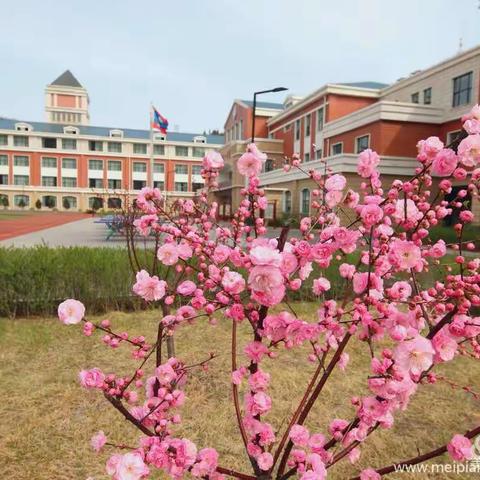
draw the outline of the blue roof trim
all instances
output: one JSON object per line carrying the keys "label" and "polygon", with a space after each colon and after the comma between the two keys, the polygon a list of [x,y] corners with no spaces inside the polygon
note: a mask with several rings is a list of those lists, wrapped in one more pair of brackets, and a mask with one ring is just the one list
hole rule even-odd
{"label": "blue roof trim", "polygon": [[388,84],[380,82],[370,81],[365,81],[361,82],[341,83],[338,85],[342,85],[354,87],[372,89],[380,89],[384,88],[388,86]]}
{"label": "blue roof trim", "polygon": [[[265,108],[270,109],[283,110],[284,108],[283,104],[279,103],[269,102],[257,101],[256,103],[256,107],[259,108]],[[250,107],[253,107],[253,101],[249,100],[241,100],[242,103],[244,103]]]}
{"label": "blue roof trim", "polygon": [[[60,124],[44,122],[27,121],[3,118],[0,117],[0,129],[9,130],[15,130],[15,123],[27,123],[32,126],[35,132],[44,133],[52,133],[63,134],[65,126],[73,126],[79,129],[79,135],[96,136],[110,138],[110,131],[115,129],[122,130],[124,138],[149,140],[150,134],[150,130],[133,129],[114,127],[87,126],[70,124]],[[189,142],[193,142],[195,136],[205,136],[207,144],[216,144],[221,145],[225,142],[223,135],[213,135],[197,133],[167,132],[167,141]]]}

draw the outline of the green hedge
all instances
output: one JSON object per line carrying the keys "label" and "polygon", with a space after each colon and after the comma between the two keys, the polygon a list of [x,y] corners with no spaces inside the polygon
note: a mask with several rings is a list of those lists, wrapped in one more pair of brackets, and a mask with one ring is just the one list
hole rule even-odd
{"label": "green hedge", "polygon": [[126,251],[122,249],[74,247],[53,249],[43,246],[32,248],[0,248],[0,316],[14,317],[18,315],[45,315],[54,313],[59,302],[66,298],[77,298],[83,302],[90,313],[99,313],[112,309],[131,309],[140,306],[139,300],[133,297],[131,291],[133,276]]}

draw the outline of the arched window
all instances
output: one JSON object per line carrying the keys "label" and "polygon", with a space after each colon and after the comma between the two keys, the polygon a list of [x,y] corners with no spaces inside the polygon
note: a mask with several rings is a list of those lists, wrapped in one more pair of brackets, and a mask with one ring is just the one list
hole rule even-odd
{"label": "arched window", "polygon": [[120,209],[122,205],[122,202],[120,198],[116,197],[110,197],[112,198],[108,198],[107,204],[108,208],[113,209]]}
{"label": "arched window", "polygon": [[15,195],[14,198],[14,205],[17,207],[21,208],[28,207],[30,202],[29,196],[25,195]]}
{"label": "arched window", "polygon": [[310,191],[307,187],[301,191],[301,213],[307,216],[310,212]]}
{"label": "arched window", "polygon": [[62,200],[62,204],[63,208],[67,210],[73,208],[71,209],[76,209],[77,207],[77,198],[73,196],[64,196]]}
{"label": "arched window", "polygon": [[103,208],[104,201],[103,200],[101,197],[89,197],[89,208],[93,210],[98,210],[102,208]]}
{"label": "arched window", "polygon": [[289,191],[285,191],[283,195],[283,209],[284,213],[291,213],[292,207],[292,203],[291,192]]}
{"label": "arched window", "polygon": [[273,170],[274,168],[274,161],[271,159],[267,159],[265,163],[265,172],[268,172]]}
{"label": "arched window", "polygon": [[54,196],[51,195],[47,195],[42,197],[42,206],[49,208],[55,208],[57,205],[57,198]]}

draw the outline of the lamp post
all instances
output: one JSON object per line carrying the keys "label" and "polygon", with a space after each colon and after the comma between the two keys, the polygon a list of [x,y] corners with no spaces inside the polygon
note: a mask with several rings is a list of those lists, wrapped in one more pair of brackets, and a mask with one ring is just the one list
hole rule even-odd
{"label": "lamp post", "polygon": [[254,91],[253,104],[253,112],[252,125],[252,129],[251,142],[254,143],[255,137],[255,129],[256,107],[256,99],[257,95],[268,93],[274,93],[288,90],[288,88],[282,87],[276,87],[276,88],[255,92]]}

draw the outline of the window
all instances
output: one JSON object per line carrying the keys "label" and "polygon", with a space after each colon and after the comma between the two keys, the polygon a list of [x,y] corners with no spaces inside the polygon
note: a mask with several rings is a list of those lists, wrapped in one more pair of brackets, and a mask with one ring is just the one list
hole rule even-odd
{"label": "window", "polygon": [[323,129],[324,123],[324,109],[322,106],[317,112],[317,131],[321,131]]}
{"label": "window", "polygon": [[71,134],[75,135],[79,133],[79,129],[76,127],[71,126],[67,126],[65,127],[64,128],[64,134]]}
{"label": "window", "polygon": [[306,188],[302,190],[301,195],[301,213],[307,215],[309,214],[310,210],[310,193],[309,189]]}
{"label": "window", "polygon": [[356,138],[356,153],[360,153],[365,150],[369,148],[370,135],[365,135]]}
{"label": "window", "polygon": [[423,90],[423,103],[428,105],[431,104],[432,98],[432,88],[430,87]]}
{"label": "window", "polygon": [[48,157],[42,157],[42,167],[49,168],[57,168],[57,160],[56,158]]}
{"label": "window", "polygon": [[14,146],[21,147],[28,147],[29,145],[29,141],[28,137],[24,136],[19,136],[15,135],[13,136],[14,142]]}
{"label": "window", "polygon": [[154,188],[157,188],[161,190],[164,190],[164,181],[155,181],[153,182],[154,184]]}
{"label": "window", "polygon": [[29,184],[29,176],[27,175],[14,175],[14,185],[18,185],[25,186]]}
{"label": "window", "polygon": [[28,207],[30,202],[29,196],[25,195],[15,195],[14,198],[14,205],[21,208]]}
{"label": "window", "polygon": [[194,147],[192,149],[192,155],[195,157],[199,158],[203,158],[205,154],[205,150],[204,148]]}
{"label": "window", "polygon": [[120,171],[122,170],[121,165],[121,161],[117,161],[109,160],[108,163],[108,171]]}
{"label": "window", "polygon": [[308,137],[310,136],[311,118],[311,115],[307,115],[305,119],[305,136]]}
{"label": "window", "polygon": [[32,130],[32,127],[29,125],[25,123],[18,123],[15,125],[15,129],[18,131],[23,131],[27,132]]}
{"label": "window", "polygon": [[0,166],[8,166],[8,156],[6,155],[0,155]]}
{"label": "window", "polygon": [[300,121],[299,119],[295,121],[295,140],[299,140],[300,138]]}
{"label": "window", "polygon": [[268,158],[267,159],[265,163],[264,171],[267,172],[274,170],[274,162],[272,159]]}
{"label": "window", "polygon": [[113,138],[123,138],[123,131],[121,130],[115,129],[110,131],[110,137]]}
{"label": "window", "polygon": [[103,151],[103,142],[101,141],[89,141],[89,150],[92,151]]}
{"label": "window", "polygon": [[304,156],[304,160],[305,162],[309,162],[310,160],[310,153],[305,153]]}
{"label": "window", "polygon": [[192,175],[201,175],[202,173],[202,166],[200,165],[192,165]]}
{"label": "window", "polygon": [[192,185],[192,190],[193,192],[197,192],[197,191],[202,189],[203,187],[204,189],[204,183],[193,182]]}
{"label": "window", "polygon": [[182,146],[176,146],[175,149],[175,155],[178,156],[188,156],[188,147]]}
{"label": "window", "polygon": [[470,103],[471,97],[472,88],[473,72],[469,72],[469,73],[453,78],[453,101],[452,103],[453,107],[464,105]]}
{"label": "window", "polygon": [[206,137],[202,136],[196,136],[196,138],[195,136],[193,140],[194,142],[195,143],[204,143],[202,144],[206,143]]}
{"label": "window", "polygon": [[343,153],[343,143],[341,142],[334,144],[331,147],[331,155],[338,155]]}
{"label": "window", "polygon": [[13,165],[15,166],[28,167],[29,165],[29,157],[25,156],[14,156],[14,160]]}
{"label": "window", "polygon": [[77,143],[76,139],[62,139],[62,149],[71,150],[76,150],[77,148]]}
{"label": "window", "polygon": [[62,161],[62,168],[65,169],[76,169],[77,166],[75,158],[63,158]]}
{"label": "window", "polygon": [[49,176],[42,176],[42,186],[53,187],[57,186],[57,177]]}
{"label": "window", "polygon": [[146,172],[147,170],[147,164],[144,162],[133,162],[133,172]]}
{"label": "window", "polygon": [[147,154],[147,144],[139,143],[134,143],[133,146],[133,150],[134,154]]}
{"label": "window", "polygon": [[77,186],[77,180],[76,178],[68,177],[62,177],[62,185],[63,187],[74,188]]}
{"label": "window", "polygon": [[140,190],[146,186],[146,181],[140,180],[133,180],[133,189],[136,190]]}
{"label": "window", "polygon": [[186,165],[177,165],[179,164],[175,165],[175,174],[188,174],[188,166]]}
{"label": "window", "polygon": [[[7,185],[8,183],[8,175],[6,174],[0,174],[0,185]],[[1,203],[0,201],[0,205],[2,205]]]}
{"label": "window", "polygon": [[0,134],[0,145],[7,145],[8,143],[8,136],[5,134]]}
{"label": "window", "polygon": [[166,135],[161,133],[155,133],[154,131],[153,138],[155,140],[165,141],[166,139]]}
{"label": "window", "polygon": [[108,188],[111,189],[121,189],[121,180],[117,179],[108,179]]}
{"label": "window", "polygon": [[159,173],[163,174],[165,170],[165,168],[164,164],[156,163],[155,162],[153,169],[154,173]]}
{"label": "window", "polygon": [[107,207],[111,209],[120,209],[122,205],[122,202],[120,198],[116,197],[112,197],[107,199]]}
{"label": "window", "polygon": [[154,145],[154,155],[165,155],[165,146],[163,145]]}
{"label": "window", "polygon": [[89,200],[89,208],[95,210],[97,210],[103,208],[103,206],[104,202],[102,198],[98,197],[90,197]]}
{"label": "window", "polygon": [[446,140],[447,146],[449,145],[456,140],[457,140],[461,133],[461,130],[457,130],[457,131],[448,132],[447,134],[447,138]]}
{"label": "window", "polygon": [[103,170],[103,161],[101,160],[96,160],[90,159],[88,165],[89,163],[89,170]]}
{"label": "window", "polygon": [[175,191],[185,192],[188,191],[188,183],[186,182],[175,182]]}
{"label": "window", "polygon": [[120,142],[108,142],[108,150],[109,152],[120,153],[122,152],[122,143]]}
{"label": "window", "polygon": [[57,204],[57,200],[55,196],[49,195],[45,195],[47,196],[43,196],[41,201],[43,207],[51,208],[55,208]]}
{"label": "window", "polygon": [[89,188],[103,188],[103,179],[101,179],[89,178]]}
{"label": "window", "polygon": [[419,94],[420,93],[416,92],[411,95],[411,103],[415,103],[418,104],[419,102]]}
{"label": "window", "polygon": [[320,148],[316,150],[316,159],[321,159],[323,154],[323,152],[321,148]]}
{"label": "window", "polygon": [[57,147],[57,139],[55,138],[46,137],[42,138],[42,146],[43,148],[56,149]]}
{"label": "window", "polygon": [[283,197],[284,202],[283,203],[283,207],[284,213],[291,213],[292,205],[291,191],[285,191]]}
{"label": "window", "polygon": [[72,196],[66,196],[62,198],[62,205],[64,209],[77,208],[77,198]]}

